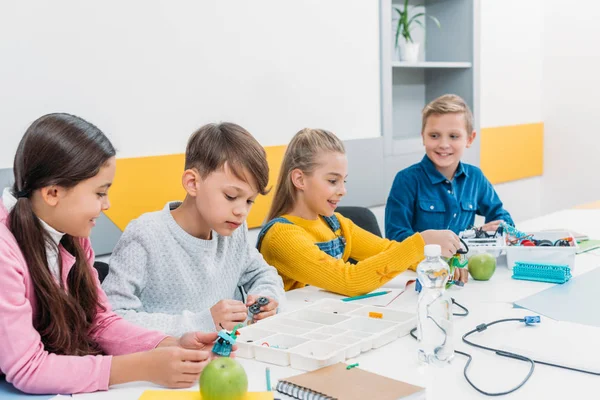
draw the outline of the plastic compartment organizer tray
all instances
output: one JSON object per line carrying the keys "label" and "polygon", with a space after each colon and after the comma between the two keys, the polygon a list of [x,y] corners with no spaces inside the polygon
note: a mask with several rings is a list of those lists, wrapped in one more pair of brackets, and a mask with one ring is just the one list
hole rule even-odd
{"label": "plastic compartment organizer tray", "polygon": [[334,299],[323,299],[302,309],[280,314],[241,329],[238,341],[238,356],[242,358],[254,358],[260,361],[303,370],[313,370],[355,357],[361,353],[383,346],[408,333],[416,324],[416,314],[384,308],[347,303]]}

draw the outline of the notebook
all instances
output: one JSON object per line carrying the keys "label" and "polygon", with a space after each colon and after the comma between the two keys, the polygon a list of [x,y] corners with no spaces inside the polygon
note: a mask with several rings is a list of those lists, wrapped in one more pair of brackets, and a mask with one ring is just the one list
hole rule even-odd
{"label": "notebook", "polygon": [[585,253],[586,252],[600,248],[600,240],[586,240],[579,243],[578,242],[578,247],[577,254]]}
{"label": "notebook", "polygon": [[357,368],[347,369],[345,363],[338,363],[333,365],[310,372],[284,379],[279,381],[276,388],[277,391],[297,399],[309,398],[313,400],[362,400],[366,399],[389,400],[408,399],[413,400],[425,398],[425,389],[420,387],[392,379]]}
{"label": "notebook", "polygon": [[[159,390],[146,390],[138,400],[201,400],[202,396],[198,390],[194,391],[181,391]],[[273,392],[267,391],[269,392],[248,392],[244,398],[244,400],[274,400]]]}

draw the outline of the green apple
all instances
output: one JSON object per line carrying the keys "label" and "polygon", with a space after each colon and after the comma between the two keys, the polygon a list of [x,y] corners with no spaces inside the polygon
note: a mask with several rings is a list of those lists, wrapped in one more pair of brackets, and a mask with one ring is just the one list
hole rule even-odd
{"label": "green apple", "polygon": [[468,261],[468,269],[473,279],[485,281],[490,279],[494,273],[496,268],[496,258],[488,253],[480,253],[470,257]]}
{"label": "green apple", "polygon": [[244,398],[247,392],[248,386],[248,381],[246,373],[243,367],[236,360],[226,357],[221,357],[210,362],[203,370],[200,377],[200,390],[203,400],[240,400]]}

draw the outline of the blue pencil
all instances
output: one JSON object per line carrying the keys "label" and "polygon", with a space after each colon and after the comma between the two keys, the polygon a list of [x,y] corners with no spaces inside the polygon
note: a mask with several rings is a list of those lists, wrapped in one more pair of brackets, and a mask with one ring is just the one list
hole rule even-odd
{"label": "blue pencil", "polygon": [[266,373],[266,381],[267,391],[271,391],[272,390],[271,386],[270,373],[270,368],[268,367],[267,366],[265,371]]}
{"label": "blue pencil", "polygon": [[368,293],[370,294],[361,295],[357,296],[340,299],[345,302],[351,301],[368,298],[378,296],[389,294],[392,291],[381,291],[383,292]]}

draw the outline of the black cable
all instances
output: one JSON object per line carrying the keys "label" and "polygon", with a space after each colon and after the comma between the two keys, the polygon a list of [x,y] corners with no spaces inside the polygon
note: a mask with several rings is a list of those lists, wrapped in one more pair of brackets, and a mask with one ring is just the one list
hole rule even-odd
{"label": "black cable", "polygon": [[508,319],[504,319],[491,322],[492,323],[478,325],[476,328],[463,335],[462,340],[469,345],[485,350],[491,351],[499,355],[530,363],[530,368],[528,373],[524,379],[518,385],[511,389],[503,392],[487,392],[479,388],[472,382],[468,376],[468,369],[472,360],[472,356],[468,355],[468,360],[464,367],[463,374],[468,383],[477,391],[482,394],[493,397],[509,394],[521,388],[529,380],[533,373],[535,368],[535,361],[525,356],[488,347],[474,343],[466,339],[470,335],[477,332],[481,332],[491,326],[499,323],[512,321],[521,322],[525,322],[525,319],[521,318],[512,318]]}
{"label": "black cable", "polygon": [[465,307],[457,302],[456,302],[454,298],[451,298],[453,304],[460,308],[465,312],[461,313],[453,313],[454,316],[458,316],[465,317],[469,315],[469,310]]}
{"label": "black cable", "polygon": [[[524,386],[531,377],[535,369],[535,363],[539,364],[596,376],[600,376],[600,372],[596,372],[533,359],[523,355],[489,347],[475,343],[467,339],[467,337],[477,332],[481,332],[494,325],[505,322],[517,322],[532,323],[530,316],[523,318],[511,318],[498,320],[485,324],[480,324],[474,329],[464,334],[462,338],[463,342],[471,346],[484,350],[490,351],[500,356],[510,358],[529,363],[530,367],[526,377],[516,386],[509,390],[501,392],[488,392],[476,386],[471,380],[468,375],[468,371],[473,358],[469,353],[456,350],[454,352],[468,358],[463,370],[463,374],[470,386],[480,393],[487,396],[494,397],[505,395],[514,392]],[[452,303],[464,310],[464,313],[452,313],[456,316],[466,316],[470,313],[467,308],[458,303],[452,298]],[[418,329],[415,327],[410,331],[410,335],[416,340],[418,339],[415,333]],[[532,322],[539,322],[539,316],[537,320]]]}
{"label": "black cable", "polygon": [[459,239],[464,248],[465,249],[457,249],[456,252],[458,254],[466,254],[469,252],[469,248],[467,244],[463,239],[459,237]]}
{"label": "black cable", "polygon": [[531,366],[529,372],[523,381],[517,386],[509,391],[497,393],[488,393],[476,387],[470,380],[467,375],[467,370],[470,360],[469,360],[465,366],[464,373],[465,377],[471,386],[481,393],[490,396],[498,396],[511,393],[522,387],[530,378],[532,376],[536,363],[539,364],[558,368],[592,375],[596,376],[600,376],[600,372],[595,372],[566,366],[533,359],[523,355],[506,351],[485,346],[467,340],[467,337],[474,333],[484,331],[489,327],[502,322],[519,322],[530,323],[527,319],[532,317],[527,317],[523,318],[513,318],[497,320],[486,324],[480,324],[474,329],[463,335],[462,340],[469,345],[485,350],[491,351],[500,356],[514,359],[522,361],[529,362]]}

